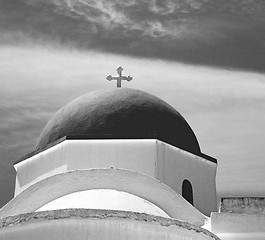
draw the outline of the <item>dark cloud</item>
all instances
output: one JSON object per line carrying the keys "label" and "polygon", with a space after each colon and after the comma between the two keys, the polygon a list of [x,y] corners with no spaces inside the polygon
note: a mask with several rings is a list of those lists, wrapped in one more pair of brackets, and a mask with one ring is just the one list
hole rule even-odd
{"label": "dark cloud", "polygon": [[149,0],[128,0],[124,1],[112,0],[76,0],[44,0],[2,0],[0,4],[0,14],[1,18],[0,29],[1,33],[0,44],[16,44],[34,41],[44,44],[56,44],[74,48],[103,51],[142,57],[159,58],[196,64],[211,65],[229,68],[234,68],[264,72],[265,38],[264,26],[265,22],[264,12],[265,8],[265,2],[258,0],[233,0],[229,1],[213,0],[167,0],[163,1]]}

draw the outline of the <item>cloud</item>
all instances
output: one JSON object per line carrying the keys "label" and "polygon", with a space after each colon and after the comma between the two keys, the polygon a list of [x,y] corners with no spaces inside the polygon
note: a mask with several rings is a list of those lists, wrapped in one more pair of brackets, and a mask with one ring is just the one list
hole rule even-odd
{"label": "cloud", "polygon": [[265,51],[265,34],[263,30],[265,21],[263,14],[265,7],[265,2],[254,0],[233,0],[226,2],[216,0],[212,1],[204,0],[167,0],[163,1],[131,0],[122,1],[114,0],[59,0],[39,0],[35,1],[29,0],[1,0],[0,7],[1,22],[0,27],[0,44],[5,45],[26,43],[30,45],[34,42],[45,45],[54,45],[85,50],[101,51],[141,57],[157,58],[188,63],[241,69],[264,72],[263,58]]}

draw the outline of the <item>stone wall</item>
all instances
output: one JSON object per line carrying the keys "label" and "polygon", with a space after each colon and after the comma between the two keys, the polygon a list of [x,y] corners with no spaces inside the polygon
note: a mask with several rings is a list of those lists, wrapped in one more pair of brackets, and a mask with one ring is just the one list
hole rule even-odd
{"label": "stone wall", "polygon": [[230,197],[228,198],[222,198],[221,201],[220,208],[220,212],[229,213],[254,213],[265,214],[265,197]]}

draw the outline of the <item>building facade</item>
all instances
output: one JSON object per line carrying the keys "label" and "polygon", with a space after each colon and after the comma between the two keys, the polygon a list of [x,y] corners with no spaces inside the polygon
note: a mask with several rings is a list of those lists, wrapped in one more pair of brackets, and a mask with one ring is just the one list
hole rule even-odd
{"label": "building facade", "polygon": [[224,234],[226,227],[220,230],[224,225],[217,212],[216,185],[215,181],[217,165],[217,160],[201,152],[196,136],[186,121],[175,109],[159,98],[138,90],[128,89],[118,89],[107,91],[98,91],[84,95],[63,107],[52,117],[43,130],[34,151],[21,159],[14,165],[16,172],[15,197],[0,210],[0,239],[101,239],[218,239],[218,234],[224,239],[244,239]]}

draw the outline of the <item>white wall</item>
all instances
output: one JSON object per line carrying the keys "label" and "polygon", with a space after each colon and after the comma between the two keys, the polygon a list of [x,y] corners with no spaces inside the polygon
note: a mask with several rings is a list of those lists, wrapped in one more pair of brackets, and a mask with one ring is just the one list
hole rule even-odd
{"label": "white wall", "polygon": [[156,143],[155,145],[155,140],[65,140],[65,141],[50,148],[15,165],[17,171],[15,196],[29,186],[43,179],[56,174],[78,169],[109,168],[111,167],[130,170],[146,174],[155,177]]}
{"label": "white wall", "polygon": [[200,228],[188,223],[183,222],[173,219],[157,217],[143,214],[128,212],[121,212],[106,210],[96,210],[74,209],[72,210],[64,210],[27,214],[11,217],[4,223],[5,227],[0,229],[0,239],[3,240],[59,240],[93,240],[143,240],[159,240],[163,239],[172,240],[219,240],[216,236]]}
{"label": "white wall", "polygon": [[155,139],[147,140],[143,139],[139,140],[67,140],[30,158],[15,165],[17,173],[15,196],[31,185],[43,179],[56,174],[78,169],[107,168],[111,167],[129,170],[142,173],[158,179],[172,188],[177,192],[182,194],[182,184],[185,179],[189,180],[193,186],[194,202],[195,207],[205,214],[209,215],[211,211],[216,211],[216,188],[215,184],[216,168],[216,164],[202,158],[189,153]]}
{"label": "white wall", "polygon": [[160,208],[147,200],[126,192],[109,189],[94,189],[88,190],[75,192],[61,197],[54,200],[46,204],[37,210],[35,211],[43,211],[74,208],[99,209],[119,210],[136,212],[149,214],[168,218],[169,216]]}
{"label": "white wall", "polygon": [[193,190],[193,198],[194,206],[199,210],[205,214],[209,216],[211,212],[217,211],[216,184],[215,180],[216,174],[216,164],[202,158],[194,155],[162,142],[157,143],[158,161],[158,174],[157,172],[158,179],[162,181],[177,192],[182,194],[182,184],[185,179],[190,180]]}
{"label": "white wall", "polygon": [[258,240],[265,240],[265,214],[247,214],[225,213],[211,213],[211,231],[218,236],[223,240],[241,240],[245,239]]}
{"label": "white wall", "polygon": [[115,169],[109,168],[102,169],[96,169],[76,170],[55,175],[42,180],[30,186],[10,201],[2,208],[0,210],[0,218],[26,213],[34,212],[46,204],[59,198],[76,192],[101,189],[111,189],[128,193],[146,200],[157,206],[165,212],[172,218],[176,218],[183,221],[191,223],[197,226],[201,226],[205,224],[206,217],[198,210],[187,202],[183,197],[168,186],[160,181],[150,176],[128,170]]}

